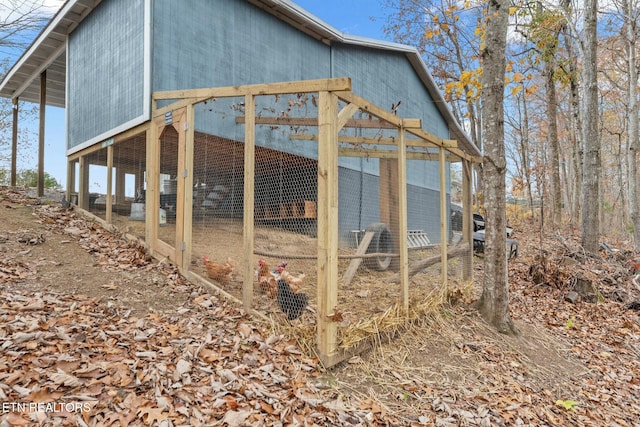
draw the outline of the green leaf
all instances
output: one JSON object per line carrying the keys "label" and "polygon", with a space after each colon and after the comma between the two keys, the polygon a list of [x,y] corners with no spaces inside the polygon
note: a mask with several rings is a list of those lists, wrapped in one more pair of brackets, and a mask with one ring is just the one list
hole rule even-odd
{"label": "green leaf", "polygon": [[554,403],[556,403],[556,405],[564,407],[566,410],[570,410],[575,411],[575,406],[578,405],[578,402],[573,400],[558,400]]}

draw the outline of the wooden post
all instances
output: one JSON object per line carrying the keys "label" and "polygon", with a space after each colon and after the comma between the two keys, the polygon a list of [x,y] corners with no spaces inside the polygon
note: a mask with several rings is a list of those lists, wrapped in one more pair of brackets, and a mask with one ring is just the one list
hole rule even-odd
{"label": "wooden post", "polygon": [[86,156],[81,156],[79,159],[79,169],[80,176],[78,194],[78,207],[85,210],[89,210],[89,166],[86,160]]}
{"label": "wooden post", "polygon": [[[119,164],[115,166],[116,177],[115,188],[115,200],[116,204],[120,203],[124,203],[126,197],[125,196],[126,176],[126,172],[123,165]],[[135,193],[135,187],[134,189],[134,195]]]}
{"label": "wooden post", "polygon": [[[379,171],[380,177],[379,182],[380,204],[380,221],[388,226],[391,232],[392,239],[391,251],[396,254],[400,249],[400,241],[403,237],[398,228],[399,222],[399,206],[398,193],[399,183],[398,158],[379,158]],[[394,257],[391,261],[390,267],[396,271],[399,267],[400,260]]]}
{"label": "wooden post", "polygon": [[19,98],[16,97],[12,99],[13,107],[12,137],[11,165],[10,178],[10,186],[15,187],[17,183],[17,151],[18,129],[19,105]]}
{"label": "wooden post", "polygon": [[106,201],[105,222],[111,225],[112,219],[113,197],[112,193],[113,193],[112,183],[113,179],[113,145],[107,146],[107,182]]}
{"label": "wooden post", "polygon": [[187,132],[186,111],[186,106],[184,108],[173,112],[175,120],[173,125],[178,134],[178,143],[176,179],[177,183],[176,196],[175,241],[174,256],[176,264],[180,268],[184,267],[183,262],[183,249],[185,244],[184,239],[185,211],[186,193],[185,183],[188,173],[185,162],[186,152],[186,136]]}
{"label": "wooden post", "polygon": [[185,162],[184,166],[187,173],[184,184],[185,188],[184,207],[184,233],[183,238],[184,244],[182,254],[182,264],[184,269],[190,269],[190,265],[192,249],[192,232],[193,198],[194,149],[195,129],[195,118],[194,105],[190,104],[186,109],[186,124],[187,128],[186,133]]}
{"label": "wooden post", "polygon": [[145,196],[145,238],[152,252],[156,249],[157,231],[159,200],[159,189],[158,174],[160,157],[159,152],[159,139],[161,134],[161,130],[164,128],[163,117],[154,118],[147,134],[146,149],[146,178],[147,182]]}
{"label": "wooden post", "polygon": [[[75,169],[76,161],[67,161],[67,172],[66,195],[66,199],[70,202],[72,202],[71,195],[72,193],[77,191],[77,188],[75,188],[76,171]],[[76,202],[77,204],[77,199]]]}
{"label": "wooden post", "polygon": [[468,280],[472,278],[473,266],[473,224],[472,201],[472,166],[470,161],[463,159],[462,162],[462,206],[463,211],[462,214],[463,225],[462,227],[463,241],[469,244],[469,254],[463,257],[463,280]]}
{"label": "wooden post", "polygon": [[245,95],[245,118],[244,165],[244,193],[243,222],[244,226],[243,241],[244,260],[243,267],[243,290],[242,295],[243,305],[246,310],[252,309],[253,303],[253,287],[254,275],[253,271],[254,233],[255,171],[255,97],[252,93]]}
{"label": "wooden post", "polygon": [[397,196],[398,206],[397,214],[398,216],[398,234],[399,238],[397,238],[400,257],[399,262],[400,284],[401,288],[400,297],[400,302],[406,316],[409,310],[409,275],[408,246],[407,237],[408,233],[407,214],[407,164],[405,131],[403,127],[399,127],[399,133],[397,166],[398,176]]}
{"label": "wooden post", "polygon": [[37,191],[38,197],[42,197],[44,194],[44,152],[45,130],[45,121],[46,99],[46,70],[43,70],[40,76],[40,100],[39,123],[39,137],[38,160],[38,168]]}
{"label": "wooden post", "polygon": [[448,235],[447,216],[446,181],[446,153],[444,148],[440,147],[439,152],[440,188],[440,206],[441,250],[441,279],[443,287],[446,288],[447,284],[448,268],[447,257]]}
{"label": "wooden post", "polygon": [[337,96],[327,91],[319,91],[318,118],[318,248],[317,283],[318,300],[317,321],[318,347],[320,355],[327,363],[337,352],[337,327],[335,322],[331,322],[327,316],[331,314],[337,305],[338,278],[337,237],[338,211],[338,165],[337,161],[338,151],[337,135],[338,107]]}

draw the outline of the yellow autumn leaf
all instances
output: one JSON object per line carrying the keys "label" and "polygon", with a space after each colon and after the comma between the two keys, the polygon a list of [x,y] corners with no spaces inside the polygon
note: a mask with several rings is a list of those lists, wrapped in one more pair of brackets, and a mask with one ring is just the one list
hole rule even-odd
{"label": "yellow autumn leaf", "polygon": [[518,93],[519,93],[522,88],[521,84],[516,86],[512,87],[511,91],[511,95],[514,96]]}
{"label": "yellow autumn leaf", "polygon": [[508,61],[506,65],[505,71],[508,72],[512,72],[513,70],[513,61]]}
{"label": "yellow autumn leaf", "polygon": [[474,31],[474,33],[476,36],[481,34],[481,30],[482,31],[480,27],[476,27]]}
{"label": "yellow autumn leaf", "polygon": [[447,31],[448,31],[449,27],[449,25],[445,23],[442,23],[440,26],[442,30]]}
{"label": "yellow autumn leaf", "polygon": [[513,76],[513,81],[517,83],[523,82],[522,81],[523,77],[522,73],[515,73]]}
{"label": "yellow autumn leaf", "polygon": [[517,9],[517,7],[510,7],[509,10],[509,15],[514,15],[516,13]]}
{"label": "yellow autumn leaf", "polygon": [[434,35],[432,31],[431,30],[427,30],[425,33],[425,37],[428,39],[432,39]]}

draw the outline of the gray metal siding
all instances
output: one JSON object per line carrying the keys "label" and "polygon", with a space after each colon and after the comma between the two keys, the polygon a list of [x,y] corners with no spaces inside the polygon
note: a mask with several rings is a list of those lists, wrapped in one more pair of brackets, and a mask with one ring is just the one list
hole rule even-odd
{"label": "gray metal siding", "polygon": [[[343,168],[339,168],[339,186],[338,190],[339,204],[339,220],[338,231],[341,245],[353,245],[355,239],[350,231],[366,229],[369,224],[380,222],[379,214],[380,198],[378,177],[364,172]],[[440,196],[438,191],[412,185],[407,185],[408,197],[407,221],[409,230],[421,230],[425,232],[432,243],[436,244],[440,243]],[[447,209],[451,204],[447,195]]]}
{"label": "gray metal siding", "polygon": [[69,36],[68,49],[68,96],[67,103],[68,125],[68,150],[87,141],[143,114],[145,100],[144,93],[144,0],[111,0],[102,2]]}
{"label": "gray metal siding", "polygon": [[332,72],[334,77],[347,76],[352,78],[352,91],[375,104],[389,110],[392,104],[401,103],[398,109],[398,115],[402,117],[422,119],[424,127],[437,136],[445,139],[449,137],[448,125],[440,114],[428,92],[412,67],[405,54],[398,52],[385,51],[342,44],[336,44],[332,47],[333,51],[332,60]]}
{"label": "gray metal siding", "polygon": [[328,46],[304,34],[244,0],[192,0],[187,3],[170,0],[155,0],[153,4],[153,48],[154,54],[152,91],[200,88],[323,78],[329,77]]}

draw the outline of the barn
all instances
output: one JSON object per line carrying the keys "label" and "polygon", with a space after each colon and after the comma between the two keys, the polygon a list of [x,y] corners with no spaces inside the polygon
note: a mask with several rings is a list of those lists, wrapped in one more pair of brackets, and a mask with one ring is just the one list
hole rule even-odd
{"label": "barn", "polygon": [[[288,0],[68,0],[0,83],[0,96],[66,108],[67,197],[81,210],[143,242],[154,256],[177,264],[188,278],[212,286],[260,315],[303,324],[315,332],[317,354],[330,366],[367,340],[348,339],[349,333],[389,314],[390,306],[407,315],[415,301],[423,301],[429,290],[409,288],[410,263],[440,257],[439,271],[423,270],[424,281],[444,286],[454,270],[466,280],[471,276],[471,165],[482,157],[450,112],[417,51],[411,47],[344,34]],[[273,268],[281,262],[296,281],[294,293],[306,294],[307,310],[294,316],[281,298],[255,283],[259,259]],[[462,164],[464,226],[461,234],[450,228],[451,164]],[[207,270],[204,257],[229,274],[217,275]],[[452,244],[460,259],[448,258]]]}

